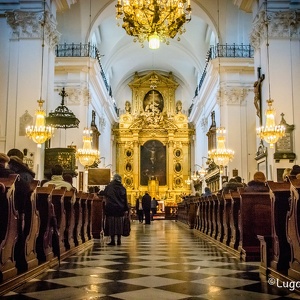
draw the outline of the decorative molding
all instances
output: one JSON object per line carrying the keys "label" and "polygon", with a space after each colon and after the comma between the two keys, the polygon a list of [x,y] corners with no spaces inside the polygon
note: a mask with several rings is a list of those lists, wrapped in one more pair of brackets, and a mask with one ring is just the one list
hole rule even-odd
{"label": "decorative molding", "polygon": [[76,88],[65,87],[68,94],[67,103],[65,104],[70,105],[78,105],[82,104],[86,106],[91,102],[89,91],[87,88],[88,87]]}
{"label": "decorative molding", "polygon": [[[44,20],[44,12],[31,12],[15,10],[16,11],[6,12],[7,23],[9,24],[12,29],[11,39],[42,39],[43,30],[41,25]],[[57,23],[52,14],[50,16],[48,11],[45,12],[45,42],[47,42],[52,51],[58,43],[61,34],[56,30]]]}
{"label": "decorative molding", "polygon": [[203,117],[200,122],[201,126],[200,124],[202,130],[204,133],[207,132],[208,128],[208,117]]}
{"label": "decorative molding", "polygon": [[57,11],[58,12],[62,12],[68,9],[70,9],[71,5],[77,3],[77,0],[55,0]]}
{"label": "decorative molding", "polygon": [[235,0],[233,1],[234,5],[238,6],[240,10],[242,10],[248,13],[252,12],[252,8],[254,1],[255,0]]}
{"label": "decorative molding", "polygon": [[[273,12],[267,12],[268,28],[269,29],[268,34],[269,38],[295,39],[298,40],[300,39],[300,13],[294,10],[289,11]],[[261,11],[253,22],[252,31],[250,34],[250,42],[256,51],[260,46],[267,37],[266,14],[266,11]]]}
{"label": "decorative molding", "polygon": [[[217,101],[218,104],[221,105],[225,104],[230,105],[241,105],[243,104],[248,93],[251,89],[250,88],[240,87],[221,87],[218,92]],[[252,89],[253,91],[253,86]]]}
{"label": "decorative molding", "polygon": [[26,136],[26,128],[27,126],[31,126],[33,123],[33,116],[29,114],[27,110],[26,110],[24,114],[20,117],[19,122],[19,136]]}

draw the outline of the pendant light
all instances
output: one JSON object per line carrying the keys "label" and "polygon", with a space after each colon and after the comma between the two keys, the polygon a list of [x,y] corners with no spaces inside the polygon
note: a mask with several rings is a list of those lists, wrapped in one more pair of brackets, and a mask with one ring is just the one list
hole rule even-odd
{"label": "pendant light", "polygon": [[266,122],[265,126],[257,127],[257,135],[263,140],[270,144],[270,148],[274,148],[274,144],[281,138],[285,135],[285,131],[286,129],[284,125],[280,124],[276,126],[275,120],[276,112],[272,105],[274,101],[271,97],[270,79],[269,58],[269,23],[267,11],[267,0],[266,3],[265,21],[266,27],[266,38],[267,60],[268,83],[269,99],[265,101],[267,102],[268,106],[265,112]]}
{"label": "pendant light", "polygon": [[45,143],[49,139],[53,136],[54,131],[54,127],[46,125],[46,121],[45,119],[46,113],[43,107],[44,100],[42,100],[43,86],[43,73],[44,57],[45,35],[46,12],[46,0],[45,0],[43,10],[43,19],[41,24],[42,30],[41,29],[42,35],[42,51],[41,74],[41,81],[40,94],[40,98],[41,99],[37,100],[38,104],[38,108],[35,114],[35,124],[30,126],[26,127],[26,136],[31,139],[36,143],[37,143],[37,147],[41,148],[41,144]]}
{"label": "pendant light", "polygon": [[[92,135],[93,131],[90,129],[86,127],[83,132],[83,147],[77,150],[76,155],[76,156],[79,161],[84,167],[86,170],[97,162],[100,161],[100,153],[97,149],[93,149],[92,146]],[[90,71],[90,56],[89,56],[87,80],[88,85],[88,89],[89,91]],[[89,38],[90,36],[91,20],[91,0],[90,1],[90,16],[89,14],[90,21],[90,25],[88,35]]]}
{"label": "pendant light", "polygon": [[[220,171],[220,173],[223,173],[223,170],[234,157],[234,151],[226,148],[226,138],[225,136],[226,132],[225,127],[220,126],[216,131],[217,135],[217,147],[214,149],[208,151],[208,157],[219,167]],[[221,124],[221,119],[222,113],[221,109],[222,105],[221,86],[221,81],[220,60],[220,55],[218,55],[218,63],[219,83],[219,87],[220,109],[220,122]],[[218,41],[220,41],[219,32],[219,0],[218,3]],[[219,48],[219,43],[218,46]]]}

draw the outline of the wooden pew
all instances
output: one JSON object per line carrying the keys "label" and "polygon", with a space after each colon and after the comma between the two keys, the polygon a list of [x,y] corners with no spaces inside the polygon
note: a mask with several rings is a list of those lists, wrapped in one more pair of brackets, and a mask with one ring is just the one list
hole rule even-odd
{"label": "wooden pew", "polygon": [[189,199],[189,203],[188,220],[188,224],[190,229],[193,229],[195,226],[196,210],[196,200],[195,198],[191,198]]}
{"label": "wooden pew", "polygon": [[66,191],[66,190],[65,186],[59,189],[54,189],[52,192],[52,203],[54,207],[55,217],[56,217],[58,234],[59,242],[58,240],[59,254],[55,252],[56,256],[58,256],[62,254],[66,251],[65,243],[64,239],[65,239],[64,235],[66,227],[66,215],[64,205],[64,196]]}
{"label": "wooden pew", "polygon": [[219,227],[218,229],[218,212],[219,208],[218,203],[218,199],[216,195],[212,195],[212,206],[213,204],[212,219],[213,226],[212,237],[215,239],[217,239]]}
{"label": "wooden pew", "polygon": [[203,213],[204,207],[203,209],[204,205],[204,202],[203,197],[200,197],[199,200],[199,226],[198,230],[202,232],[204,225],[204,217]]}
{"label": "wooden pew", "polygon": [[208,207],[209,205],[207,197],[202,197],[203,205],[203,223],[202,232],[206,234],[208,233],[208,227],[209,229],[208,220]]}
{"label": "wooden pew", "polygon": [[89,194],[84,192],[79,192],[79,196],[81,200],[82,218],[82,222],[80,230],[81,238],[83,243],[87,241],[88,241],[87,229],[88,221],[88,214],[87,201]]}
{"label": "wooden pew", "polygon": [[224,237],[224,226],[223,222],[224,212],[224,199],[222,195],[221,194],[217,194],[218,205],[217,222],[218,230],[217,241],[223,243]]}
{"label": "wooden pew", "polygon": [[54,185],[50,185],[46,187],[37,187],[36,202],[36,206],[39,213],[40,219],[40,227],[38,236],[36,242],[36,247],[37,257],[40,263],[45,262],[51,260],[54,256],[52,245],[53,228],[51,225],[51,219],[53,215],[54,211],[52,200],[52,192],[54,189]]}
{"label": "wooden pew", "polygon": [[74,206],[74,224],[73,237],[75,245],[76,246],[78,246],[82,244],[81,232],[82,222],[82,215],[81,196],[82,195],[79,191],[76,195]]}
{"label": "wooden pew", "polygon": [[92,225],[92,234],[94,238],[99,239],[100,239],[101,235],[101,232],[104,230],[103,225],[103,218],[104,214],[103,207],[103,196],[98,196],[100,197],[95,198],[93,202],[93,206]]}
{"label": "wooden pew", "polygon": [[13,174],[6,178],[0,178],[0,280],[4,281],[15,276],[17,273],[17,269],[15,264],[14,255],[14,250],[18,235],[18,214],[15,208],[14,199],[15,187],[15,183],[18,178],[18,174]]}
{"label": "wooden pew", "polygon": [[289,210],[289,201],[291,193],[290,190],[290,182],[283,182],[279,183],[271,181],[267,182],[270,190],[271,206],[271,216],[272,238],[272,242],[270,262],[270,266],[277,271],[281,272],[282,271],[286,272],[289,267],[289,264],[291,256],[291,252],[290,245],[287,239],[287,214]]}
{"label": "wooden pew", "polygon": [[244,192],[242,188],[239,192],[241,197],[240,200],[240,214],[239,219],[240,241],[238,249],[240,253],[241,258],[245,261],[260,261],[260,244],[257,235],[266,236],[271,236],[271,207],[270,192]]}
{"label": "wooden pew", "polygon": [[238,221],[240,209],[240,195],[239,193],[235,191],[230,191],[231,197],[231,207],[230,212],[231,210],[230,218],[230,222],[231,234],[229,246],[237,251],[238,247],[240,238],[240,232],[238,226],[239,221]]}
{"label": "wooden pew", "polygon": [[73,238],[75,223],[75,218],[74,205],[76,201],[75,189],[70,191],[66,191],[64,195],[64,204],[66,219],[66,224],[64,234],[64,243],[66,250],[69,250],[75,247],[74,236]]}
{"label": "wooden pew", "polygon": [[231,211],[231,199],[232,199],[230,194],[223,194],[224,203],[223,218],[224,235],[223,242],[225,245],[229,246],[231,238],[231,229],[230,225]]}
{"label": "wooden pew", "polygon": [[25,241],[24,246],[24,253],[25,257],[24,259],[26,263],[21,270],[23,271],[29,270],[35,268],[38,264],[36,249],[36,239],[37,239],[40,226],[40,219],[39,214],[36,207],[36,193],[39,182],[38,180],[35,180],[30,184],[32,192],[29,199],[25,202],[24,213],[24,220],[23,233]]}
{"label": "wooden pew", "polygon": [[291,196],[290,207],[287,216],[287,234],[289,245],[290,243],[291,253],[290,266],[288,270],[288,275],[292,278],[299,281],[300,279],[300,238],[299,233],[300,227],[299,229],[300,219],[300,203],[299,199],[300,185],[300,180],[296,179],[290,178],[291,188]]}
{"label": "wooden pew", "polygon": [[93,239],[92,228],[93,208],[94,209],[93,205],[94,201],[97,197],[97,194],[95,193],[89,193],[87,200],[87,226],[86,228],[88,240],[92,240]]}
{"label": "wooden pew", "polygon": [[213,236],[214,227],[213,220],[213,213],[214,205],[212,196],[207,196],[208,208],[207,212],[208,212],[207,218],[207,222],[208,226],[207,235],[211,237]]}

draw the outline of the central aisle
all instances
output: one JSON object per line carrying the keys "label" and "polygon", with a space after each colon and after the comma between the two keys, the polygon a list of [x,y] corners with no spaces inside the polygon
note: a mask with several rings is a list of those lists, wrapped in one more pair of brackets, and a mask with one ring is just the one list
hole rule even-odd
{"label": "central aisle", "polygon": [[277,288],[259,280],[259,263],[243,263],[216,248],[213,244],[203,240],[188,229],[173,221],[158,220],[149,225],[140,224],[136,221],[132,223],[132,229],[130,237],[122,238],[122,246],[108,246],[96,239],[93,248],[79,255],[73,256],[62,262],[60,268],[50,269],[44,274],[20,287],[15,291],[6,295],[1,299],[39,299],[43,300],[54,299],[58,300],[65,299],[111,299],[150,300],[203,299],[231,300],[236,299],[300,299],[299,295],[282,288]]}

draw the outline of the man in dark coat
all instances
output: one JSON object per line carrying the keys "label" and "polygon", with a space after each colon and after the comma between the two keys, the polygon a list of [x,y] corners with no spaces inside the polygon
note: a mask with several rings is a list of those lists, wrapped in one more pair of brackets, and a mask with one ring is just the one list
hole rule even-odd
{"label": "man in dark coat", "polygon": [[142,205],[145,217],[145,224],[151,224],[150,219],[151,203],[151,197],[148,192],[146,192],[142,199]]}
{"label": "man in dark coat", "polygon": [[111,236],[111,242],[107,245],[115,246],[115,235],[117,235],[117,245],[121,245],[121,236],[123,232],[123,228],[124,214],[129,211],[127,200],[127,195],[125,187],[121,184],[121,177],[119,174],[115,174],[112,181],[106,186],[105,190],[101,194],[105,196],[105,203],[104,210],[106,218],[106,222],[105,226],[107,227],[105,231]]}

